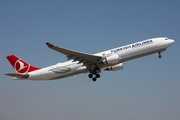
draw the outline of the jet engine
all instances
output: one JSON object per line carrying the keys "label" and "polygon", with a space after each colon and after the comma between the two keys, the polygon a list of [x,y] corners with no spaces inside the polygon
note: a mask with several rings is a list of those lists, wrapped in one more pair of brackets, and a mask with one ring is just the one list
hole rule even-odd
{"label": "jet engine", "polygon": [[116,64],[120,62],[120,58],[117,54],[113,54],[115,55],[112,55],[108,57],[104,58],[102,62],[105,64]]}
{"label": "jet engine", "polygon": [[123,64],[124,63],[120,63],[118,64],[117,64],[113,66],[106,68],[105,71],[115,71],[124,69]]}

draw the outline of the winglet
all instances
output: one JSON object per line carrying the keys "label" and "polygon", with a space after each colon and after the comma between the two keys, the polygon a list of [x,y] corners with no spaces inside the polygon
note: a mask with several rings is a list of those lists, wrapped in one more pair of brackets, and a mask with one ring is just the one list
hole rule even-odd
{"label": "winglet", "polygon": [[48,42],[46,42],[46,45],[50,48],[54,47],[54,45]]}

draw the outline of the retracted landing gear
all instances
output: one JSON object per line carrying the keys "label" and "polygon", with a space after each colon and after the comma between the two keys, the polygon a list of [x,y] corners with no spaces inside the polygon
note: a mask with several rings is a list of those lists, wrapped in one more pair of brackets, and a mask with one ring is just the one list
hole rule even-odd
{"label": "retracted landing gear", "polygon": [[162,58],[161,52],[158,52],[159,55],[157,56],[160,58]]}
{"label": "retracted landing gear", "polygon": [[98,79],[96,78],[100,78],[100,73],[99,75],[97,71],[101,71],[100,70],[98,67],[93,68],[95,69],[90,69],[90,74],[88,76],[90,79],[91,77],[94,82]]}

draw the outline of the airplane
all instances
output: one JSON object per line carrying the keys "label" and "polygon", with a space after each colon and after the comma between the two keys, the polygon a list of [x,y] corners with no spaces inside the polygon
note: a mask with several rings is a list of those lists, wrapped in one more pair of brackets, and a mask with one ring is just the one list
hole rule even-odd
{"label": "airplane", "polygon": [[148,39],[138,42],[134,43],[120,47],[114,48],[109,50],[94,54],[89,54],[75,51],[56,46],[48,42],[46,42],[46,44],[49,48],[67,56],[67,61],[62,63],[58,63],[54,65],[43,68],[39,68],[31,65],[23,60],[14,55],[10,55],[6,57],[10,63],[14,69],[15,69],[16,73],[8,73],[4,75],[10,76],[15,80],[48,80],[52,80],[64,78],[75,75],[85,73],[89,73],[88,77],[95,81],[99,78],[100,78],[100,74],[102,70],[109,71],[116,71],[124,69],[123,62],[124,62],[138,58],[156,53],[159,53],[158,57],[162,59],[162,57],[161,53],[174,43],[174,40],[166,37],[160,37],[156,38]]}

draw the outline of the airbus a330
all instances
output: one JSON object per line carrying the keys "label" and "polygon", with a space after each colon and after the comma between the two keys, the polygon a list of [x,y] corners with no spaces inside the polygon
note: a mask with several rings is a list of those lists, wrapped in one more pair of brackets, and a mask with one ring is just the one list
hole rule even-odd
{"label": "airbus a330", "polygon": [[62,63],[58,63],[54,65],[43,68],[36,67],[31,65],[18,57],[14,55],[11,55],[7,56],[7,58],[16,72],[17,73],[8,73],[4,75],[7,75],[13,77],[13,79],[18,80],[52,80],[59,79],[72,76],[75,75],[85,73],[89,73],[88,77],[95,81],[99,78],[100,78],[100,74],[102,70],[110,71],[114,71],[121,70],[125,67],[123,67],[123,62],[127,61],[152,54],[157,53],[159,58],[163,58],[162,57],[161,53],[174,43],[174,40],[170,39],[166,37],[160,37],[158,38],[154,38],[145,40],[127,45],[120,47],[114,48],[109,50],[94,54],[89,54],[75,51],[56,46],[48,42],[46,44],[49,48],[63,54],[67,57],[67,61]]}

